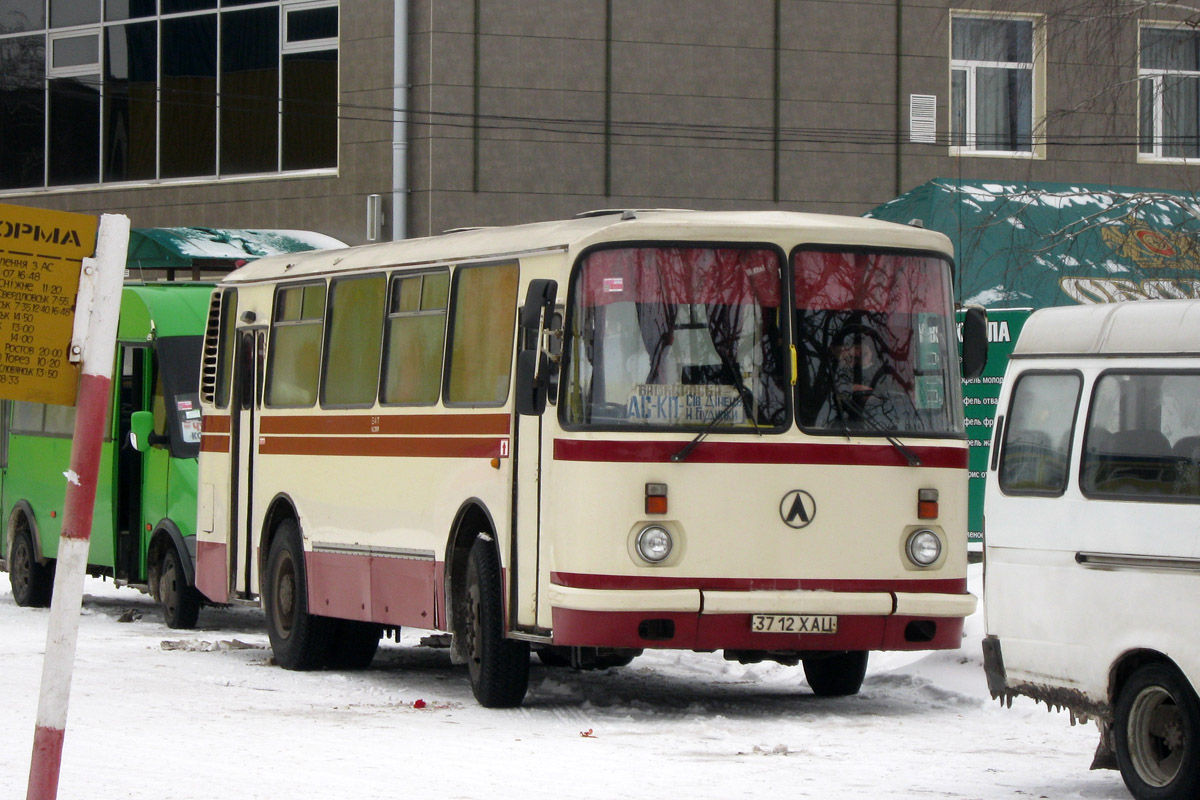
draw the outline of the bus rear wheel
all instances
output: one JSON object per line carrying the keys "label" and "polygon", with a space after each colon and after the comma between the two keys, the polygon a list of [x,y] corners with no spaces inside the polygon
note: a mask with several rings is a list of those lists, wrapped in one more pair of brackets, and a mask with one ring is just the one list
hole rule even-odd
{"label": "bus rear wheel", "polygon": [[1175,670],[1164,664],[1147,664],[1137,669],[1122,688],[1117,699],[1113,732],[1117,759],[1123,780],[1132,794],[1141,800],[1178,800],[1200,796],[1200,758],[1196,747],[1200,744],[1200,701],[1186,680]]}
{"label": "bus rear wheel", "polygon": [[505,708],[519,706],[527,692],[529,671],[530,651],[528,643],[506,638],[504,632],[504,615],[499,560],[489,541],[477,539],[470,550],[466,574],[466,591],[462,601],[465,605],[461,633],[465,638],[468,668],[473,693],[479,703],[487,708]]}
{"label": "bus rear wheel", "polygon": [[276,663],[283,668],[291,670],[306,670],[319,669],[327,664],[334,620],[309,614],[303,544],[298,527],[294,520],[287,519],[280,523],[269,549],[264,597],[264,607],[269,637]]}
{"label": "bus rear wheel", "polygon": [[24,524],[15,531],[11,548],[9,566],[10,578],[14,600],[19,607],[48,607],[51,602],[53,583],[53,566],[38,563],[32,539],[28,526]]}
{"label": "bus rear wheel", "polygon": [[868,651],[849,651],[838,653],[809,655],[802,659],[805,676],[814,694],[823,697],[851,696],[858,693],[864,681],[868,659]]}
{"label": "bus rear wheel", "polygon": [[174,547],[168,546],[162,558],[159,574],[158,596],[163,612],[164,620],[168,627],[176,629],[191,629],[197,625],[201,603],[198,591],[188,584],[185,572],[179,555]]}

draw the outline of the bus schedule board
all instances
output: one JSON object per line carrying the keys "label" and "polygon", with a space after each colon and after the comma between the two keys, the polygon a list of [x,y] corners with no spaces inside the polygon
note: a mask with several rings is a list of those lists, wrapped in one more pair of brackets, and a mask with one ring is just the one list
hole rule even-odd
{"label": "bus schedule board", "polygon": [[988,309],[988,362],[983,374],[977,378],[964,380],[963,390],[966,429],[969,445],[968,520],[968,543],[982,543],[984,494],[995,415],[1003,377],[1012,351],[1024,322],[1031,313],[1031,309]]}
{"label": "bus schedule board", "polygon": [[94,254],[99,219],[95,216],[0,204],[0,398],[74,406],[79,378],[79,365],[69,360],[75,308],[83,259]]}

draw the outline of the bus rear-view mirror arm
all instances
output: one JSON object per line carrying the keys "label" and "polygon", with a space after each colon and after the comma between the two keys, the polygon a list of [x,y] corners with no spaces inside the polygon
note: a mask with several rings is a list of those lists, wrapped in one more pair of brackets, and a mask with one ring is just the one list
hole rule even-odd
{"label": "bus rear-view mirror arm", "polygon": [[538,279],[530,282],[524,303],[519,312],[518,353],[515,386],[517,413],[526,416],[540,416],[545,410],[551,374],[551,358],[543,344],[557,295],[557,281]]}

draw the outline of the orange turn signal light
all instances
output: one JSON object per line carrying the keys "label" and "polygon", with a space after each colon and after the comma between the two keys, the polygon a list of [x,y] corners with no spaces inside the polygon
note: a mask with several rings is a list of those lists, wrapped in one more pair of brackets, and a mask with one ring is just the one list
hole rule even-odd
{"label": "orange turn signal light", "polygon": [[668,509],[667,488],[666,484],[651,483],[647,483],[645,487],[645,510],[646,514],[664,515],[668,513]]}
{"label": "orange turn signal light", "polygon": [[917,514],[918,518],[923,520],[932,519],[936,519],[939,515],[939,493],[937,489],[920,489],[918,492],[918,505]]}

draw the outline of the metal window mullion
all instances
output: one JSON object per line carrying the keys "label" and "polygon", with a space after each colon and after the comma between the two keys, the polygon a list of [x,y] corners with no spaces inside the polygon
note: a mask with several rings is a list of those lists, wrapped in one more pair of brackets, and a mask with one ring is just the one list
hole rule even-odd
{"label": "metal window mullion", "polygon": [[976,150],[976,103],[977,99],[976,84],[976,69],[974,65],[966,65],[965,69],[967,74],[966,89],[964,130],[965,138],[965,147],[969,150]]}
{"label": "metal window mullion", "polygon": [[161,132],[161,115],[163,103],[162,92],[163,70],[162,19],[160,15],[155,21],[156,31],[155,42],[156,50],[155,135],[154,139],[155,153],[155,161],[154,176],[156,180],[161,179],[161,159],[162,155]]}
{"label": "metal window mullion", "polygon": [[283,172],[283,143],[285,122],[284,117],[284,46],[287,40],[286,31],[288,20],[286,7],[281,2],[278,7],[279,23],[277,27],[277,105],[276,172]]}
{"label": "metal window mullion", "polygon": [[223,81],[222,57],[223,39],[222,12],[216,11],[216,43],[215,66],[216,75],[215,102],[215,129],[214,133],[215,149],[214,157],[215,161],[214,169],[216,178],[220,179],[222,175],[221,138],[222,97]]}

